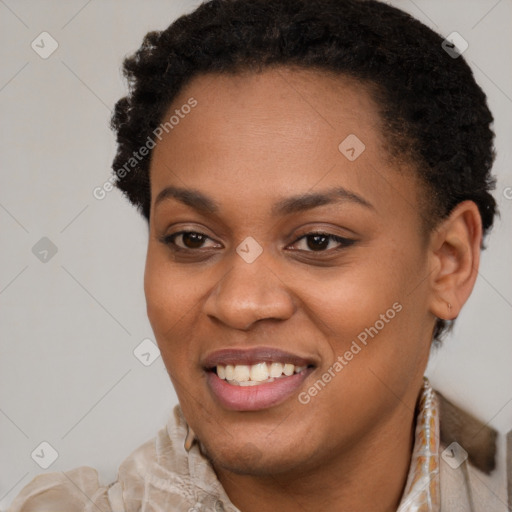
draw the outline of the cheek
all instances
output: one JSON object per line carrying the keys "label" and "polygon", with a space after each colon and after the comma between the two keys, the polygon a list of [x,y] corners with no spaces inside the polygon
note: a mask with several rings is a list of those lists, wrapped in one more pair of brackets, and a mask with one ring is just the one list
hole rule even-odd
{"label": "cheek", "polygon": [[[380,319],[380,315],[393,308],[394,303],[403,301],[404,292],[403,279],[398,279],[389,272],[382,272],[379,265],[365,264],[358,263],[351,268],[341,269],[336,269],[328,273],[309,273],[300,279],[300,288],[295,287],[295,292],[304,302],[307,310],[311,311],[311,319],[321,327],[322,323],[327,332],[343,341],[347,335],[354,336]],[[389,314],[393,315],[394,311]]]}
{"label": "cheek", "polygon": [[[428,344],[418,336],[417,324],[420,311],[413,306],[407,296],[409,292],[406,279],[399,279],[391,273],[384,274],[375,269],[362,272],[348,272],[336,279],[304,281],[305,289],[314,290],[302,295],[310,297],[306,307],[309,311],[310,319],[324,335],[323,350],[324,365],[315,377],[329,383],[325,388],[311,381],[302,398],[308,400],[315,417],[322,418],[335,439],[340,429],[347,429],[347,436],[352,428],[363,428],[396,406],[396,397],[408,397],[412,384],[421,379],[428,354]],[[347,418],[351,418],[351,426],[347,426]]]}
{"label": "cheek", "polygon": [[[190,281],[178,271],[172,268],[168,258],[159,251],[154,249],[150,246],[148,250],[144,279],[144,288],[146,300],[147,315],[155,335],[166,366],[175,360],[182,360],[186,355],[182,349],[187,346],[187,332],[189,337],[195,314],[194,306],[198,300],[194,292],[194,287],[190,287]],[[172,351],[173,358],[168,358]]]}
{"label": "cheek", "polygon": [[169,279],[165,272],[164,267],[151,249],[148,249],[144,279],[144,287],[148,317],[154,330],[159,332],[172,325],[172,321],[169,317],[177,313],[175,306],[175,296],[170,287]]}
{"label": "cheek", "polygon": [[[425,286],[417,286],[424,264],[419,254],[397,254],[393,251],[383,248],[377,252],[379,257],[370,258],[365,262],[359,261],[344,269],[322,274],[309,272],[300,280],[301,286],[295,291],[303,300],[310,319],[324,335],[330,345],[323,354],[328,357],[329,363],[347,352],[351,367],[360,371],[368,371],[368,367],[381,368],[383,372],[393,371],[416,372],[423,362],[429,344],[424,335],[425,308],[424,304]],[[351,346],[356,355],[350,354]]]}

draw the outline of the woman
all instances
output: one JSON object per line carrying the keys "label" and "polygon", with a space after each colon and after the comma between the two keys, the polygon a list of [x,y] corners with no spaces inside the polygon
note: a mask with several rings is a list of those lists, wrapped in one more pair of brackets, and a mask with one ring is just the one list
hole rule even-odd
{"label": "woman", "polygon": [[113,166],[117,185],[148,221],[149,231],[145,283],[148,316],[180,403],[165,428],[122,463],[116,483],[101,487],[92,467],[39,476],[24,488],[9,510],[195,511],[206,510],[243,511],[292,510],[409,511],[500,510],[500,501],[481,482],[483,475],[465,461],[463,446],[441,444],[438,399],[424,376],[432,342],[438,342],[468,299],[476,279],[483,236],[491,229],[495,212],[490,171],[493,160],[492,114],[457,46],[397,9],[375,1],[341,0],[212,0],[174,22],[166,31],[149,33],[137,53],[124,62],[131,92],[117,103],[112,125],[118,136],[118,150]]}

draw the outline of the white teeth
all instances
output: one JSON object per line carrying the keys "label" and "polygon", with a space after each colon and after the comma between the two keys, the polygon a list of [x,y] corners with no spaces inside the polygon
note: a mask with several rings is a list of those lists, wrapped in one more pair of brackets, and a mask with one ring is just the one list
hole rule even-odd
{"label": "white teeth", "polygon": [[246,386],[252,386],[260,384],[258,383],[260,382],[249,380],[244,382],[239,382],[238,385],[243,387]]}
{"label": "white teeth", "polygon": [[244,382],[249,380],[250,379],[250,375],[251,367],[247,365],[236,365],[234,368],[234,380],[235,380],[240,383],[240,382]]}
{"label": "white teeth", "polygon": [[293,364],[285,364],[283,369],[283,373],[287,376],[289,376],[293,375],[295,368]]}
{"label": "white teeth", "polygon": [[269,375],[267,364],[264,362],[250,366],[250,380],[253,381],[260,382],[268,379]]}
{"label": "white teeth", "polygon": [[217,374],[219,378],[224,379],[226,378],[226,368],[223,366],[219,365],[218,367],[217,365]]}
{"label": "white teeth", "polygon": [[276,377],[280,377],[283,371],[283,365],[280,363],[275,362],[270,364],[270,376],[276,378]]}
{"label": "white teeth", "polygon": [[227,381],[231,384],[243,386],[251,386],[263,383],[273,382],[275,378],[280,378],[284,376],[290,376],[302,372],[307,366],[296,366],[290,363],[283,364],[276,362],[269,363],[263,362],[252,365],[217,365],[216,370],[219,378]]}
{"label": "white teeth", "polygon": [[[235,380],[228,381],[228,382],[233,385],[237,385],[243,387],[252,386],[256,386],[262,383],[262,382],[259,382],[250,380],[242,382],[238,382]],[[265,379],[264,383],[269,383],[274,382],[275,379],[271,378],[270,378],[266,380]]]}
{"label": "white teeth", "polygon": [[[228,380],[233,380],[234,378],[234,366],[232,365],[227,365],[225,368],[225,378]],[[220,364],[219,366],[221,366]]]}

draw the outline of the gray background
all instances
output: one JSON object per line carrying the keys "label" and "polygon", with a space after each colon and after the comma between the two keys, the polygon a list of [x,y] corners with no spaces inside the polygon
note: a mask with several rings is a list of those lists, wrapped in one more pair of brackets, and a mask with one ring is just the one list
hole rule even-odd
{"label": "gray background", "polygon": [[[108,126],[113,103],[126,92],[119,70],[122,58],[137,49],[146,31],[165,28],[178,15],[193,9],[199,1],[135,1],[93,0],[53,1],[0,0],[1,67],[0,72],[1,143],[0,225],[2,240],[0,258],[1,387],[0,392],[0,507],[5,508],[25,484],[43,470],[30,455],[45,440],[60,454],[47,471],[59,471],[86,464],[97,468],[103,485],[115,479],[120,462],[165,424],[176,398],[160,357],[145,367],[132,352],[152,331],[146,317],[142,286],[147,229],[144,221],[116,190],[100,201],[91,192],[108,179],[116,144]],[[487,96],[496,120],[498,158],[494,168],[499,180],[495,195],[501,211],[483,258],[475,291],[460,316],[455,332],[432,358],[427,375],[446,396],[504,434],[512,426],[512,265],[512,182],[510,144],[512,132],[511,0],[433,1],[391,1],[445,36],[456,30],[470,43],[465,55]],[[45,30],[60,44],[50,58],[42,59],[30,45]],[[42,237],[50,239],[59,251],[43,263],[31,250]],[[504,458],[502,452],[494,479],[496,484],[504,481]]]}

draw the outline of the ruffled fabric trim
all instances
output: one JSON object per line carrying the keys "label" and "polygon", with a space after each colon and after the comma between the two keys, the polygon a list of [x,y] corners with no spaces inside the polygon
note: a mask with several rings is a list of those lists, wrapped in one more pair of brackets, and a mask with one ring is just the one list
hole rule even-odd
{"label": "ruffled fabric trim", "polygon": [[418,412],[416,420],[415,439],[409,472],[403,496],[399,506],[396,512],[440,512],[439,457],[440,439],[439,416],[439,405],[438,400],[427,378],[424,378],[423,389],[418,402]]}

